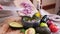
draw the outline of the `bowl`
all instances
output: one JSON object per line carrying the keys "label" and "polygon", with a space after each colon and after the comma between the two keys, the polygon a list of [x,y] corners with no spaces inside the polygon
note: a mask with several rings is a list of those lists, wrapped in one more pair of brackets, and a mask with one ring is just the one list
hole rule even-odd
{"label": "bowl", "polygon": [[[35,19],[31,19],[33,18],[27,16],[23,16],[22,19],[22,23],[24,27],[25,28],[34,27],[34,28],[39,26],[40,20],[41,19],[36,19],[36,21],[32,21]],[[26,19],[26,20],[25,21],[25,19]],[[28,22],[28,20],[29,20],[29,21]],[[30,20],[31,20],[31,21],[30,22]]]}

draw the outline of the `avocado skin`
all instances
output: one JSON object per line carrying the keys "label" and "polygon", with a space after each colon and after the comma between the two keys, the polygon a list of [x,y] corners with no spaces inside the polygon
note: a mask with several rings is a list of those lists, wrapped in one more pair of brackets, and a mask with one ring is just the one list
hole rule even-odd
{"label": "avocado skin", "polygon": [[10,25],[8,26],[12,29],[21,29],[25,27],[15,27]]}
{"label": "avocado skin", "polygon": [[49,28],[47,27],[37,27],[36,30],[37,33],[42,34],[51,34],[51,32]]}
{"label": "avocado skin", "polygon": [[15,30],[19,29],[23,29],[25,27],[15,27],[9,26],[11,29]]}

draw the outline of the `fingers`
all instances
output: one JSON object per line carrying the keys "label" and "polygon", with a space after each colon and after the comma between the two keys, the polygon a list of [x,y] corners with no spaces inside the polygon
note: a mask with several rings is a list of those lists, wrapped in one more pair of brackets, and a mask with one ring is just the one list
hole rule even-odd
{"label": "fingers", "polygon": [[13,30],[15,31],[8,32],[5,34],[20,34],[20,31],[18,30]]}
{"label": "fingers", "polygon": [[[20,21],[21,19],[21,17],[11,17],[7,18],[3,23],[5,23],[1,25],[3,26],[0,28],[0,34],[4,34],[9,30],[9,26],[8,23],[11,22],[16,21]],[[9,34],[13,34],[11,33],[15,34],[14,33],[17,34],[18,33],[19,34],[20,34],[20,31],[14,31],[6,33]],[[15,33],[15,32],[16,32],[16,33]]]}
{"label": "fingers", "polygon": [[0,29],[0,34],[5,34],[9,28],[8,24],[4,24]]}

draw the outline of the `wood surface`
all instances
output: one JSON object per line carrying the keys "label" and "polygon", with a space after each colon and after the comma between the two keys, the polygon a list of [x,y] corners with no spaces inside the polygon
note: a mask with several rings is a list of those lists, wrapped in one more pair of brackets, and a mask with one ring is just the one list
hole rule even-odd
{"label": "wood surface", "polygon": [[21,17],[10,17],[8,18],[1,23],[0,26],[0,34],[23,34],[19,32],[21,31],[19,30],[14,30],[11,28],[10,27],[8,24],[8,23],[16,21],[14,22],[18,22],[21,23],[20,19],[21,21]]}

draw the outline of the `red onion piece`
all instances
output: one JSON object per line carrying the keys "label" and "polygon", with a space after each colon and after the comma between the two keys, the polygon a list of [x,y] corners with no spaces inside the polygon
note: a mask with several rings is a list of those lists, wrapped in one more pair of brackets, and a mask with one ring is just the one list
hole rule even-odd
{"label": "red onion piece", "polygon": [[2,10],[3,9],[1,5],[0,6],[0,10]]}

